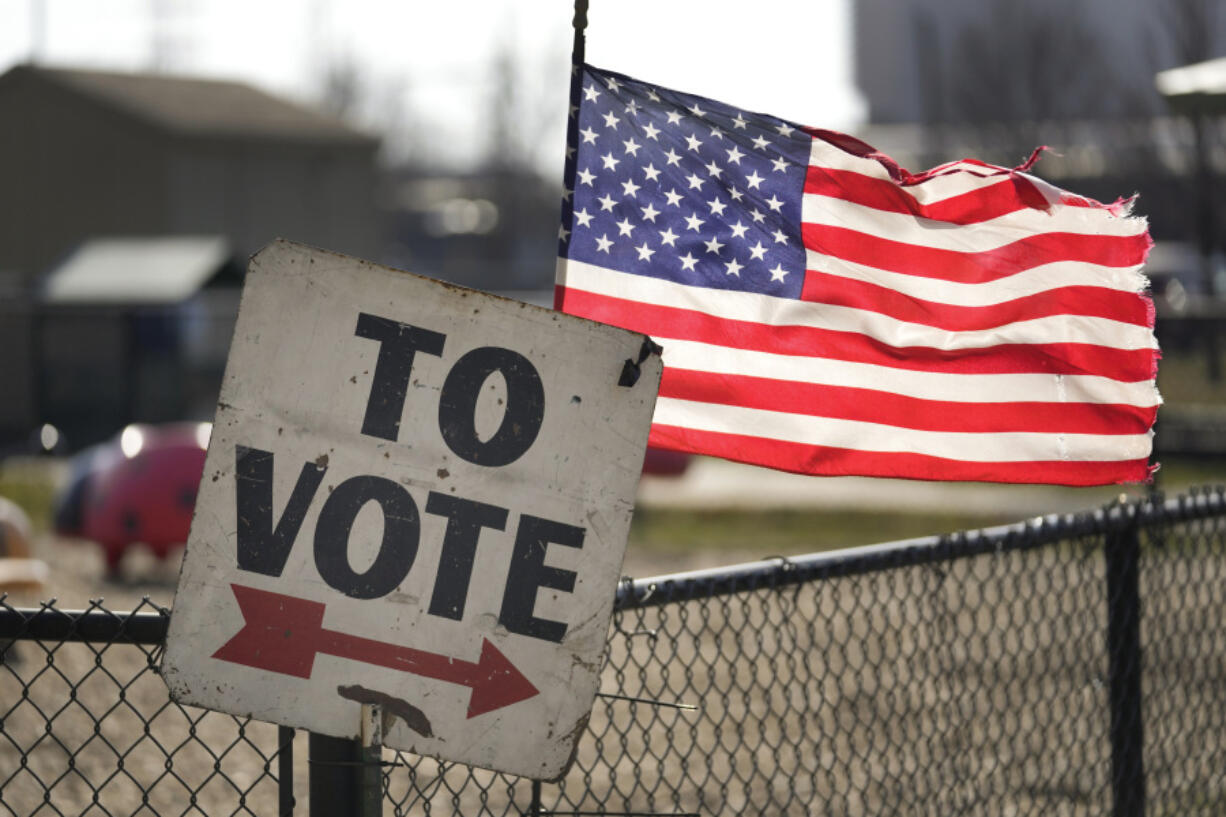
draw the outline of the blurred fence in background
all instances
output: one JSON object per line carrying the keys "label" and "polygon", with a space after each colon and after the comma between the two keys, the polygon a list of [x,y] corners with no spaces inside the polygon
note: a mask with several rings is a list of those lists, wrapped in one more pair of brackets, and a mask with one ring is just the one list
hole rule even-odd
{"label": "blurred fence in background", "polygon": [[[1208,491],[1000,528],[623,583],[619,591],[601,691],[573,768],[560,783],[539,783],[385,750],[385,810],[395,813],[587,815],[778,814],[1192,815],[1226,812],[1226,495]],[[171,704],[155,669],[168,611],[22,610],[0,606],[0,802],[15,814],[106,813],[269,814],[293,810],[292,792],[303,793],[303,750],[294,757],[290,730]]]}

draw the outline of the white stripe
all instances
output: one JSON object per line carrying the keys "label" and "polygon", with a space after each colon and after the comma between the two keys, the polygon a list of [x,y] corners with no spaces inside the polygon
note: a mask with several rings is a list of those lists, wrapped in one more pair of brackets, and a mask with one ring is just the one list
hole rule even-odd
{"label": "white stripe", "polygon": [[1068,286],[1100,287],[1130,293],[1139,293],[1147,290],[1148,282],[1139,265],[1131,267],[1110,267],[1080,262],[1059,262],[1037,266],[1007,277],[981,283],[963,283],[884,270],[808,250],[807,255],[807,269],[882,286],[913,298],[955,306],[990,306]]}
{"label": "white stripe", "polygon": [[826,418],[661,397],[657,400],[653,423],[706,431],[743,435],[750,429],[760,438],[883,453],[911,453],[971,462],[1090,461],[1127,461],[1149,457],[1152,442],[1150,434],[1112,435],[1000,432],[984,433],[923,431],[867,422]]}
{"label": "white stripe", "polygon": [[624,273],[571,260],[567,261],[566,286],[601,295],[668,307],[696,310],[720,318],[778,326],[806,327],[862,334],[894,347],[924,347],[948,351],[986,348],[1005,343],[1085,343],[1125,349],[1156,349],[1156,341],[1148,328],[1097,317],[1060,315],[1013,323],[993,329],[955,332],[903,321],[862,309],[814,304],[759,294],[688,286],[664,280]]}
{"label": "white stripe", "polygon": [[1031,208],[1019,210],[971,225],[958,225],[904,213],[894,213],[833,197],[808,193],[803,195],[801,219],[803,223],[848,229],[891,241],[943,250],[970,253],[989,251],[1037,234],[1057,232],[1091,236],[1133,237],[1145,233],[1146,225],[1142,219],[1116,218],[1104,210],[1082,207],[1054,206],[1047,212]]}
{"label": "white stripe", "polygon": [[775,379],[831,386],[882,390],[912,398],[941,401],[974,403],[1033,402],[1123,404],[1147,408],[1159,405],[1161,401],[1153,382],[1123,383],[1102,377],[1083,375],[1016,374],[952,374],[900,369],[871,364],[814,357],[804,357],[726,347],[652,334],[652,338],[663,347],[663,361],[668,368]]}
{"label": "white stripe", "polygon": [[[956,162],[941,166],[943,173],[919,183],[905,186],[894,181],[878,161],[855,156],[818,138],[814,138],[811,146],[810,165],[854,172],[873,178],[890,181],[901,191],[921,204],[932,204],[958,195],[1004,183],[1011,183],[1011,171],[1004,168],[984,167],[965,162]],[[1051,186],[1046,184],[1041,191],[1052,201],[1058,201],[1058,197],[1053,199],[1050,194]]]}

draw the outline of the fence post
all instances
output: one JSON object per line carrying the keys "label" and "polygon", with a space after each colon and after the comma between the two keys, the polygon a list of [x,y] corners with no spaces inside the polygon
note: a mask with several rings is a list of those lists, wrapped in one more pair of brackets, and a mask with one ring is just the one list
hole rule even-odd
{"label": "fence post", "polygon": [[353,814],[358,811],[362,793],[363,748],[360,740],[330,737],[310,732],[308,745],[309,763],[309,817],[330,817]]}
{"label": "fence post", "polygon": [[278,742],[279,746],[278,755],[278,811],[279,817],[292,817],[295,805],[293,790],[293,750],[294,728],[279,725],[278,730]]}
{"label": "fence post", "polygon": [[1110,725],[1112,753],[1112,789],[1115,817],[1145,817],[1145,799],[1141,674],[1139,568],[1140,536],[1135,514],[1123,529],[1108,535],[1105,548],[1107,581]]}

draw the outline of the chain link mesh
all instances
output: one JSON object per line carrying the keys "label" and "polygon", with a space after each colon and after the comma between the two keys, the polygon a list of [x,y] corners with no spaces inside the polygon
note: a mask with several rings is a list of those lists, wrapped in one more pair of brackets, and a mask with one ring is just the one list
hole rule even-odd
{"label": "chain link mesh", "polygon": [[[1226,497],[1219,492],[1190,494],[1163,505],[1137,505],[981,532],[629,583],[620,590],[599,697],[572,769],[559,783],[539,783],[385,750],[385,811],[394,814],[586,815],[893,814],[1073,815],[1140,814],[1140,803],[1120,802],[1129,792],[1143,792],[1149,815],[1222,814],[1226,806]],[[5,646],[0,675],[0,801],[13,814],[275,814],[277,727],[176,706],[155,674],[156,645],[128,645],[119,625],[108,639],[81,644],[22,638]],[[1140,666],[1139,720],[1129,714],[1128,674]],[[1143,786],[1124,778],[1131,752],[1144,772]],[[1131,647],[1121,614],[1140,623]],[[1140,603],[1118,588],[1132,574]],[[48,614],[2,608],[10,617]]]}

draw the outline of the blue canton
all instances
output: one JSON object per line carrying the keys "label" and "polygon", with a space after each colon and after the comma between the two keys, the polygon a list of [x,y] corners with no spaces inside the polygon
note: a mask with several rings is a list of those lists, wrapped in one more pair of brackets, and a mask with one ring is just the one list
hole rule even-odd
{"label": "blue canton", "polygon": [[650,85],[584,65],[577,112],[577,144],[568,149],[566,179],[573,179],[573,188],[566,191],[559,234],[560,255],[590,264],[694,286],[755,292],[798,299],[803,284],[805,256],[800,234],[801,201],[812,139],[797,126],[776,117],[744,112],[719,102]]}

